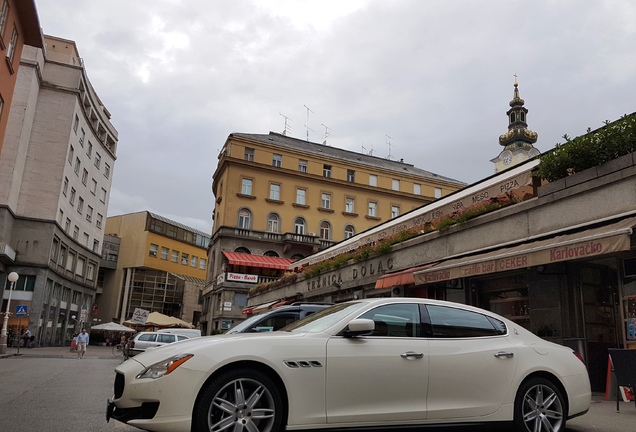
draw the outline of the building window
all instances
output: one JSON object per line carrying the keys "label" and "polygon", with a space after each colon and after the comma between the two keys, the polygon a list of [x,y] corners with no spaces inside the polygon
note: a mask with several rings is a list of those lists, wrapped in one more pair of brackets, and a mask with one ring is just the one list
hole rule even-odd
{"label": "building window", "polygon": [[395,218],[399,216],[400,212],[400,210],[399,206],[392,205],[391,208],[391,218]]}
{"label": "building window", "polygon": [[161,253],[160,258],[163,260],[168,260],[169,250],[167,247],[162,247],[161,249]]}
{"label": "building window", "polygon": [[372,201],[369,201],[368,206],[368,216],[373,217],[377,217],[377,203]]}
{"label": "building window", "polygon": [[99,153],[97,151],[96,154],[94,163],[95,167],[99,169],[101,164],[101,157]]}
{"label": "building window", "polygon": [[400,180],[398,179],[392,179],[392,190],[397,191],[401,190],[400,189]]}
{"label": "building window", "polygon": [[179,258],[179,251],[175,250],[172,250],[171,259],[172,262],[177,263]]}
{"label": "building window", "polygon": [[2,9],[0,9],[0,39],[4,38],[3,37],[6,26],[7,20],[8,22],[9,7],[8,0],[3,0]]}
{"label": "building window", "polygon": [[70,218],[66,218],[65,225],[65,231],[66,233],[70,233],[70,230],[71,222]]}
{"label": "building window", "polygon": [[0,118],[2,115],[3,108],[4,102],[4,101],[1,95],[0,96]]}
{"label": "building window", "polygon": [[250,229],[251,225],[251,214],[249,210],[245,209],[241,209],[239,212],[238,219],[238,228],[245,229]]}
{"label": "building window", "polygon": [[321,198],[321,207],[325,209],[330,209],[331,194],[326,193],[322,193]]}
{"label": "building window", "polygon": [[207,261],[203,258],[202,257],[199,261],[199,269],[204,270],[205,270]]}
{"label": "building window", "polygon": [[149,256],[152,257],[157,257],[158,253],[158,245],[156,244],[150,244],[149,251]]}
{"label": "building window", "polygon": [[79,176],[80,166],[81,168],[81,162],[79,158],[77,157],[76,156],[74,170],[75,174]]}
{"label": "building window", "polygon": [[69,201],[72,206],[74,206],[75,202],[76,189],[72,188],[71,189]]}
{"label": "building window", "polygon": [[196,256],[192,256],[190,262],[190,266],[196,268],[198,264],[198,257]]}
{"label": "building window", "polygon": [[77,114],[76,113],[74,120],[73,129],[76,134],[79,126],[79,118]]}
{"label": "building window", "polygon": [[84,200],[81,196],[80,198],[79,196],[77,209],[78,213],[82,214],[83,210]]}
{"label": "building window", "polygon": [[325,165],[327,164],[323,165],[323,176],[327,178],[331,178],[332,174],[332,166],[330,165]]}
{"label": "building window", "polygon": [[276,184],[270,184],[270,192],[269,197],[271,200],[275,200],[279,201],[280,199],[280,185]]}
{"label": "building window", "polygon": [[325,240],[329,240],[331,237],[331,227],[330,223],[326,221],[322,221],[320,225],[320,238]]}
{"label": "building window", "polygon": [[67,177],[64,178],[63,187],[63,195],[66,196],[67,196],[69,181]]}
{"label": "building window", "polygon": [[297,188],[296,191],[296,204],[305,205],[306,205],[306,190],[304,189]]}
{"label": "building window", "polygon": [[272,165],[272,166],[277,167],[282,167],[282,155],[278,154],[273,154]]}
{"label": "building window", "polygon": [[101,188],[100,199],[101,202],[105,204],[107,192],[104,188]]}
{"label": "building window", "polygon": [[246,178],[242,179],[242,184],[241,193],[244,195],[252,195],[252,183],[253,183],[251,179],[244,179]]}
{"label": "building window", "polygon": [[370,175],[369,178],[369,185],[372,186],[377,186],[377,179],[378,181],[377,175]]}
{"label": "building window", "polygon": [[347,170],[347,182],[354,182],[355,180],[355,171],[353,170]]}
{"label": "building window", "polygon": [[354,198],[348,198],[350,197],[346,198],[345,207],[345,212],[348,213],[353,213],[355,212],[354,207],[354,202],[355,204]]}
{"label": "building window", "polygon": [[64,219],[64,211],[61,209],[59,209],[59,224],[61,225]]}
{"label": "building window", "polygon": [[254,149],[252,148],[245,148],[244,153],[244,160],[249,161],[253,161],[254,159]]}
{"label": "building window", "polygon": [[8,63],[12,70],[13,68],[13,62],[15,54],[17,47],[18,33],[16,28],[14,26],[9,44],[7,48],[6,57]]}
{"label": "building window", "polygon": [[79,227],[76,225],[75,224],[72,236],[74,240],[78,240],[79,234]]}
{"label": "building window", "polygon": [[94,268],[95,268],[93,264],[89,263],[87,266],[86,279],[92,281],[94,278]]}
{"label": "building window", "polygon": [[93,252],[98,253],[99,253],[99,242],[98,240],[94,240],[93,243]]}
{"label": "building window", "polygon": [[181,264],[184,265],[188,265],[189,258],[189,254],[185,253],[182,253],[181,256]]}
{"label": "building window", "polygon": [[96,193],[97,185],[97,181],[93,178],[92,177],[91,192],[94,196]]}
{"label": "building window", "polygon": [[86,220],[90,222],[92,221],[93,210],[95,210],[90,205],[87,207]]}
{"label": "building window", "polygon": [[101,228],[102,224],[103,217],[102,215],[98,213],[97,215],[96,222],[96,226],[97,228]]}
{"label": "building window", "polygon": [[73,163],[74,153],[74,148],[71,144],[69,151],[68,158],[69,163],[71,164]]}
{"label": "building window", "polygon": [[437,198],[441,198],[442,196],[442,189],[440,188],[435,188],[434,191],[434,197]]}
{"label": "building window", "polygon": [[303,173],[307,173],[308,171],[308,161],[306,160],[299,160],[298,165],[298,171]]}
{"label": "building window", "polygon": [[86,186],[87,182],[88,175],[88,171],[85,169],[83,169],[82,180],[81,180],[84,185]]}
{"label": "building window", "polygon": [[414,185],[413,193],[416,195],[421,195],[421,185],[416,183]]}
{"label": "building window", "polygon": [[89,236],[88,233],[84,232],[83,235],[83,242],[82,244],[87,247],[88,247],[89,240]]}
{"label": "building window", "polygon": [[355,234],[355,228],[351,225],[346,225],[344,231],[344,238],[347,239],[353,237]]}
{"label": "building window", "polygon": [[105,163],[104,174],[105,177],[108,178],[109,178],[110,174],[110,165],[107,163]]}
{"label": "building window", "polygon": [[91,142],[89,141],[88,140],[88,144],[86,153],[89,158],[93,157],[92,156],[92,149],[93,147]]}
{"label": "building window", "polygon": [[80,135],[79,142],[83,147],[83,143],[85,138],[85,131],[82,127],[81,129],[81,133]]}
{"label": "building window", "polygon": [[305,231],[305,221],[303,218],[299,217],[295,219],[294,226],[294,230],[295,234],[297,234],[304,235]]}
{"label": "building window", "polygon": [[267,231],[269,232],[278,233],[279,231],[279,216],[273,213],[268,214],[267,223]]}

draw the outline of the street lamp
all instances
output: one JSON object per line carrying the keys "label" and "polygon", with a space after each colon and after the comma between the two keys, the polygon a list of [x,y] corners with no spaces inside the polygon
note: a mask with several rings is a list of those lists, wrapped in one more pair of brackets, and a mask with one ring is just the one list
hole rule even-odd
{"label": "street lamp", "polygon": [[10,307],[11,297],[15,282],[18,280],[19,276],[17,272],[12,272],[8,275],[8,279],[10,282],[10,286],[9,293],[6,310],[4,318],[3,325],[0,336],[0,354],[6,354],[7,348],[7,331],[9,315]]}

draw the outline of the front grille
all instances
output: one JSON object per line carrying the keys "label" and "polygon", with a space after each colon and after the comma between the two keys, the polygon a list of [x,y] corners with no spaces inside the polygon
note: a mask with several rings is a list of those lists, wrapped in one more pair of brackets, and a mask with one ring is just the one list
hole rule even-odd
{"label": "front grille", "polygon": [[115,399],[119,399],[123,394],[124,389],[125,385],[125,378],[123,374],[117,372],[116,375],[114,385],[114,395]]}

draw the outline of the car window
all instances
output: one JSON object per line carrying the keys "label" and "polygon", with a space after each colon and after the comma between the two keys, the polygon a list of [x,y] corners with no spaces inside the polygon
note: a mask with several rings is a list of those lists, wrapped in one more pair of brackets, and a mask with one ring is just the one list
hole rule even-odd
{"label": "car window", "polygon": [[276,314],[272,315],[256,325],[253,329],[258,332],[267,332],[276,331],[289,324],[297,320],[297,313],[285,313],[283,314]]}
{"label": "car window", "polygon": [[157,342],[164,343],[171,343],[175,341],[175,335],[167,334],[158,334],[157,337]]}
{"label": "car window", "polygon": [[358,318],[372,319],[375,323],[375,330],[371,336],[400,337],[415,337],[420,336],[420,332],[421,322],[418,304],[389,304],[391,305],[380,306],[365,313]]}
{"label": "car window", "polygon": [[306,332],[320,332],[333,325],[343,318],[347,315],[365,306],[367,303],[359,302],[351,302],[338,304],[314,313],[281,329],[283,331]]}
{"label": "car window", "polygon": [[433,333],[433,337],[442,338],[453,338],[478,337],[500,335],[506,334],[506,327],[503,322],[479,313],[465,310],[448,307],[431,305],[427,305],[426,308],[430,318]]}
{"label": "car window", "polygon": [[153,342],[156,340],[156,334],[152,334],[151,333],[147,334],[141,334],[138,339],[138,341]]}
{"label": "car window", "polygon": [[188,337],[180,335],[177,335],[178,342],[179,341],[185,340],[190,338],[188,338]]}

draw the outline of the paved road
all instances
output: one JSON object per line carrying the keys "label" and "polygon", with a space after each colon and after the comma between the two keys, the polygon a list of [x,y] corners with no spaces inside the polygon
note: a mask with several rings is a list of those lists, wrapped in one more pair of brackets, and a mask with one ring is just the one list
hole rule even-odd
{"label": "paved road", "polygon": [[[21,349],[21,356],[9,356],[0,360],[0,431],[14,431],[27,432],[31,431],[104,432],[131,432],[140,430],[115,421],[105,422],[105,406],[107,398],[111,396],[115,367],[123,360],[113,356],[110,348],[89,346],[86,358],[77,361],[76,355],[63,348],[37,348],[29,350]],[[636,430],[636,404],[620,403],[620,413],[616,413],[615,402],[605,401],[603,395],[595,395],[590,411],[587,415],[571,420],[568,424],[567,432],[626,432]],[[443,432],[511,432],[509,427],[491,428],[471,428],[445,428]],[[17,350],[9,348],[9,355]],[[428,428],[423,431],[438,430]]]}

